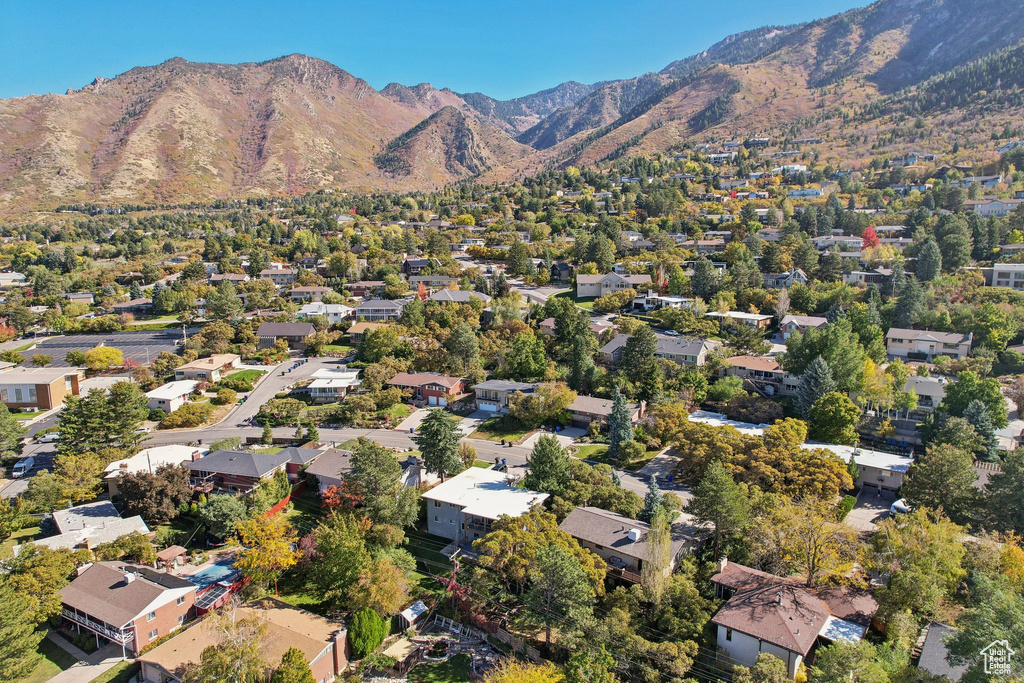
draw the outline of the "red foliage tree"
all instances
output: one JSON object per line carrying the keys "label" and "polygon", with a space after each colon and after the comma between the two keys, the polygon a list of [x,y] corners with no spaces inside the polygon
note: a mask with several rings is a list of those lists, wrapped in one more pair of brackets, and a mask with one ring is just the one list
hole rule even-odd
{"label": "red foliage tree", "polygon": [[423,302],[426,302],[428,296],[427,291],[425,287],[423,282],[421,281],[418,286],[417,293],[418,298]]}
{"label": "red foliage tree", "polygon": [[880,240],[875,230],[874,226],[869,225],[865,230],[862,237],[862,249],[866,249],[876,247],[880,244]]}
{"label": "red foliage tree", "polygon": [[321,504],[324,509],[328,511],[349,511],[353,510],[363,503],[364,499],[350,482],[343,480],[340,485],[331,485],[324,492],[321,497]]}

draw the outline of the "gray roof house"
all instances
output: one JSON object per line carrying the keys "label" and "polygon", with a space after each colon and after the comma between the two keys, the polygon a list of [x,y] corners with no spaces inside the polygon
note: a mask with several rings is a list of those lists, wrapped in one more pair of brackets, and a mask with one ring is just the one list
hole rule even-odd
{"label": "gray roof house", "polygon": [[956,633],[957,629],[942,623],[930,622],[925,628],[925,637],[917,664],[918,668],[931,674],[944,677],[954,683],[960,680],[968,668],[968,665],[952,665],[947,661],[948,649],[946,641]]}
{"label": "gray roof house", "polygon": [[489,295],[479,292],[473,291],[442,289],[430,295],[429,300],[436,301],[442,303],[450,302],[464,304],[468,303],[475,298],[483,302],[485,305],[490,303],[491,299]]}
{"label": "gray roof house", "polygon": [[409,302],[405,300],[371,299],[359,304],[354,311],[354,315],[357,321],[374,322],[387,322],[399,320],[405,307]]}
{"label": "gray roof house", "polygon": [[[705,364],[708,354],[722,345],[718,342],[698,338],[682,337],[676,337],[663,334],[656,334],[657,343],[656,356],[661,359],[670,360],[684,366],[701,366]],[[598,350],[598,360],[608,365],[615,365],[621,360],[621,356],[629,336],[624,334],[619,334]]]}
{"label": "gray roof house", "polygon": [[538,385],[533,383],[527,383],[503,380],[488,380],[470,387],[475,393],[477,409],[489,412],[504,413],[508,411],[508,398],[517,392],[526,394],[534,391]]}
{"label": "gray roof house", "polygon": [[263,480],[273,476],[282,469],[294,477],[303,466],[315,460],[324,451],[292,447],[276,453],[267,453],[231,450],[218,450],[185,464],[191,471],[192,485],[203,489],[233,493],[243,493],[252,490]]}
{"label": "gray roof house", "polygon": [[277,339],[284,339],[291,345],[302,344],[307,337],[315,333],[315,327],[310,323],[285,323],[265,322],[260,324],[256,332],[261,347],[265,348],[273,346]]}

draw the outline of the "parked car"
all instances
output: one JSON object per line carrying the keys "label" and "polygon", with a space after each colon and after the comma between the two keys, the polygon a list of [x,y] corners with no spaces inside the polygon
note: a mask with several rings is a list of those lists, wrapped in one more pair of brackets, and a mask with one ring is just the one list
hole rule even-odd
{"label": "parked car", "polygon": [[37,437],[37,443],[48,443],[57,441],[60,437],[59,432],[50,432]]}

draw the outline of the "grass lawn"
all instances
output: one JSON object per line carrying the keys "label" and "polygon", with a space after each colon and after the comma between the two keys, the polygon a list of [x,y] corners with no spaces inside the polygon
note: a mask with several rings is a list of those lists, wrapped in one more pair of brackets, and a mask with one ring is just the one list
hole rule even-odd
{"label": "grass lawn", "polygon": [[321,602],[314,596],[307,592],[302,580],[294,570],[284,574],[278,582],[278,593],[277,598],[288,604],[320,614],[324,614],[328,610],[329,606]]}
{"label": "grass lawn", "polygon": [[285,448],[283,447],[271,446],[267,446],[254,449],[254,453],[255,452],[270,454],[275,454],[279,452]]}
{"label": "grass lawn", "polygon": [[497,442],[503,439],[507,440],[518,441],[526,436],[531,430],[516,428],[511,429],[506,426],[503,417],[496,416],[488,419],[483,422],[478,429],[471,434],[471,438],[483,439]]}
{"label": "grass lawn", "polygon": [[596,297],[577,297],[573,291],[570,290],[566,292],[561,292],[555,295],[557,297],[567,298],[573,301],[579,307],[589,311],[593,310],[593,303]]}
{"label": "grass lawn", "polygon": [[348,344],[328,344],[323,347],[323,351],[336,353],[347,354],[355,351],[355,347]]}
{"label": "grass lawn", "polygon": [[195,547],[200,546],[206,540],[204,535],[195,533],[201,524],[198,520],[186,515],[177,515],[170,523],[157,526],[154,531],[158,532],[158,538],[163,538],[165,534],[174,532],[179,545],[184,545],[191,537],[192,541],[187,547]]}
{"label": "grass lawn", "polygon": [[106,672],[92,679],[91,683],[125,683],[142,669],[139,663],[123,661],[117,664]]}
{"label": "grass lawn", "polygon": [[74,657],[45,637],[40,643],[36,651],[44,657],[29,674],[17,681],[17,683],[42,683],[74,665],[77,661]]}
{"label": "grass lawn", "polygon": [[479,459],[474,461],[473,466],[474,467],[482,468],[487,469],[491,467],[493,463]]}
{"label": "grass lawn", "polygon": [[251,369],[244,369],[226,375],[225,378],[244,381],[251,383],[255,382],[260,377],[266,374],[266,371]]}
{"label": "grass lawn", "polygon": [[444,662],[420,664],[412,668],[408,674],[408,682],[413,683],[457,683],[469,681],[471,666],[471,661],[468,654],[460,654]]}
{"label": "grass lawn", "polygon": [[21,529],[15,532],[0,545],[0,559],[5,559],[11,555],[14,546],[28,541],[34,540],[40,534],[40,527],[37,525]]}
{"label": "grass lawn", "polygon": [[397,403],[378,413],[382,417],[389,417],[396,420],[401,420],[407,417],[412,413],[413,409],[411,406],[401,403]]}
{"label": "grass lawn", "polygon": [[634,471],[639,470],[657,455],[661,449],[648,450],[642,458],[624,467],[616,460],[608,455],[608,444],[588,444],[580,446],[576,457],[581,459],[609,465],[627,470]]}
{"label": "grass lawn", "polygon": [[23,420],[27,420],[32,419],[48,411],[45,409],[37,411],[13,413],[16,419]]}

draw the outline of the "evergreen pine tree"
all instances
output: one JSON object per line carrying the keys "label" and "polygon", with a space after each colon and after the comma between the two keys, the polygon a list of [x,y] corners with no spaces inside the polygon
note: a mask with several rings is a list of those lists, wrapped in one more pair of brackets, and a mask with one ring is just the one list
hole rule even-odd
{"label": "evergreen pine tree", "polygon": [[319,433],[317,428],[314,422],[310,421],[307,424],[307,428],[305,436],[306,441],[315,443],[319,441]]}
{"label": "evergreen pine tree", "polygon": [[964,412],[963,416],[975,429],[982,441],[985,451],[979,455],[980,459],[990,462],[999,462],[999,455],[994,426],[988,411],[984,403],[978,399],[974,399],[968,405]]}
{"label": "evergreen pine tree", "polygon": [[922,282],[930,282],[941,273],[942,256],[941,251],[933,239],[929,239],[923,246],[918,255],[916,271],[917,278]]}
{"label": "evergreen pine tree", "polygon": [[570,458],[561,446],[555,436],[542,435],[538,440],[527,460],[529,472],[524,479],[525,486],[530,489],[552,494],[559,494],[567,487],[571,479],[570,466]]}
{"label": "evergreen pine tree", "polygon": [[621,445],[633,440],[633,430],[626,398],[616,386],[613,398],[613,408],[608,420],[609,430],[609,455],[613,458],[617,458]]}
{"label": "evergreen pine tree", "polygon": [[263,429],[261,438],[261,442],[266,445],[271,445],[273,442],[273,434],[270,426],[267,422],[263,425]]}
{"label": "evergreen pine tree", "polygon": [[807,416],[812,406],[824,395],[837,390],[837,386],[827,362],[819,355],[807,367],[800,379],[796,399],[796,408],[799,415]]}
{"label": "evergreen pine tree", "polygon": [[897,304],[893,318],[893,326],[900,328],[912,328],[918,319],[924,302],[924,294],[921,286],[915,278],[907,277],[898,297]]}
{"label": "evergreen pine tree", "polygon": [[693,268],[693,274],[691,277],[691,287],[694,295],[702,298],[706,300],[712,297],[717,293],[719,284],[719,278],[718,274],[710,260],[701,255],[694,263]]}
{"label": "evergreen pine tree", "polygon": [[841,318],[846,317],[846,312],[838,301],[831,305],[827,311],[826,316],[829,323],[832,323]]}
{"label": "evergreen pine tree", "polygon": [[592,384],[595,366],[590,354],[586,336],[580,335],[573,338],[569,372],[567,382],[570,388],[579,393],[588,394]]}
{"label": "evergreen pine tree", "polygon": [[646,522],[650,522],[655,516],[662,503],[663,494],[661,492],[655,476],[651,475],[648,485],[648,491],[645,496],[644,501],[644,506],[640,514],[640,520]]}
{"label": "evergreen pine tree", "polygon": [[420,433],[411,437],[421,451],[424,467],[427,472],[439,475],[443,481],[446,476],[457,473],[463,468],[458,453],[458,446],[460,438],[456,422],[440,409],[431,409],[421,424]]}

